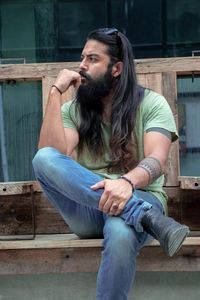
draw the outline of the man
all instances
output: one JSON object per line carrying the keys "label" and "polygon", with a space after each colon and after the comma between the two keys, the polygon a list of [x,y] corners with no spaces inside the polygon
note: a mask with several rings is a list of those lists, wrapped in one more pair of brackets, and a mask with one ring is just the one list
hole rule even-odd
{"label": "man", "polygon": [[[162,189],[164,172],[171,142],[177,139],[177,133],[172,113],[166,100],[160,95],[150,90],[146,90],[137,84],[131,44],[123,34],[114,29],[99,29],[89,34],[87,41],[82,53],[79,73],[65,69],[60,72],[51,89],[39,141],[39,150],[33,161],[36,176],[48,198],[58,210],[71,228],[80,238],[104,238],[103,243],[104,249],[97,281],[97,300],[126,300],[135,276],[137,251],[149,242],[153,237],[159,240],[161,246],[170,257],[180,248],[189,231],[188,227],[180,224],[164,215],[167,211],[166,202],[166,195]],[[67,90],[72,84],[77,90],[76,99],[64,104],[61,111],[61,94]],[[68,157],[76,150],[77,162]]]}

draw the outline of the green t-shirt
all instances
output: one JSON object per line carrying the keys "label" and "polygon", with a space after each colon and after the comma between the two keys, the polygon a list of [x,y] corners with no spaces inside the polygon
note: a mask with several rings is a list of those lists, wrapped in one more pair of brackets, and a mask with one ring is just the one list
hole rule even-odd
{"label": "green t-shirt", "polygon": [[[156,127],[171,131],[172,141],[175,141],[178,137],[175,123],[172,112],[165,98],[159,94],[150,90],[145,90],[145,95],[138,109],[135,129],[138,145],[138,149],[139,161],[144,160],[143,134],[147,129]],[[94,161],[87,147],[81,155],[77,156],[77,162],[84,167],[104,178],[111,179],[116,179],[120,174],[112,174],[108,173],[107,167],[112,159],[110,151],[109,142],[111,130],[111,124],[107,122],[102,121],[101,127],[102,131],[102,138],[105,151],[105,159],[98,159]],[[74,100],[67,102],[62,106],[62,114],[63,124],[65,128],[70,128],[77,130],[80,124],[80,113],[76,111]],[[155,195],[162,204],[166,214],[167,212],[167,196],[163,190],[164,175],[162,175],[150,185],[142,188],[142,190],[147,191]]]}

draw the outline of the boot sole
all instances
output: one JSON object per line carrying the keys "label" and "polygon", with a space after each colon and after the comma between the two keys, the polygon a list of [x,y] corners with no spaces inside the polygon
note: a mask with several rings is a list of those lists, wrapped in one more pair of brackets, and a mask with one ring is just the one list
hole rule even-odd
{"label": "boot sole", "polygon": [[165,250],[171,258],[179,249],[180,249],[185,239],[188,235],[190,231],[188,227],[184,225],[182,225],[181,228],[178,229],[168,236],[167,241],[167,247],[165,247]]}

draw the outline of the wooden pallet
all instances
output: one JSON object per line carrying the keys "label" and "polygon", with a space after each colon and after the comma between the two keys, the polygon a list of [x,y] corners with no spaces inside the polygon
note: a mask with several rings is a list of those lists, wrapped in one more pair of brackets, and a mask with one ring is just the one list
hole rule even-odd
{"label": "wooden pallet", "polygon": [[[0,241],[0,275],[13,274],[26,274],[82,272],[97,272],[99,265],[102,251],[101,240],[81,240],[76,237],[49,202],[36,182],[22,182],[20,183],[0,183],[0,234],[6,241]],[[189,236],[185,241],[180,251],[172,258],[168,258],[155,240],[141,250],[137,260],[137,271],[200,271],[200,220],[199,216],[200,208],[200,177],[179,177],[179,145],[177,140],[171,147],[166,171],[164,188],[169,197],[168,205],[169,215],[178,221],[189,226],[193,236]],[[186,57],[188,58],[147,59],[135,61],[137,76],[141,84],[164,95],[168,101],[176,121],[178,124],[177,95],[177,76],[181,75],[192,74],[193,77],[200,74],[200,57]],[[11,80],[37,80],[42,81],[43,109],[44,113],[50,87],[59,71],[63,68],[78,70],[78,63],[50,63],[46,64],[6,65],[1,66],[0,81]],[[73,96],[74,90],[70,90],[61,96],[63,103]],[[28,234],[30,238],[36,234],[35,240],[23,240]],[[19,241],[9,241],[14,236]]]}
{"label": "wooden pallet", "polygon": [[[34,240],[0,241],[0,275],[25,274],[54,273],[94,272],[97,272],[100,263],[101,253],[103,249],[101,245],[102,241],[101,239],[79,239],[75,234],[57,234],[55,235],[37,235]],[[156,240],[151,241],[150,243],[141,250],[137,260],[137,271],[200,271],[200,237],[187,237],[181,249],[173,258],[169,258],[163,251]],[[21,236],[21,240],[25,238],[25,236]]]}

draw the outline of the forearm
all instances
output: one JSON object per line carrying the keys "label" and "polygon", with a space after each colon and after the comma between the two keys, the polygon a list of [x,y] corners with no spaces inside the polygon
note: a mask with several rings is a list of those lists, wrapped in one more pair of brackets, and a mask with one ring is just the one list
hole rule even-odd
{"label": "forearm", "polygon": [[64,130],[62,121],[61,110],[61,96],[59,92],[54,88],[53,87],[50,91],[49,95],[48,102],[44,118],[40,134],[39,143],[38,148],[40,149],[46,147],[51,147],[55,148],[59,151],[64,154],[66,153],[66,144]]}
{"label": "forearm", "polygon": [[165,167],[165,162],[162,162],[159,158],[152,155],[145,158],[138,164],[136,168],[125,174],[123,175],[125,176],[132,181],[137,189],[144,187],[151,184],[153,182],[164,173]]}

